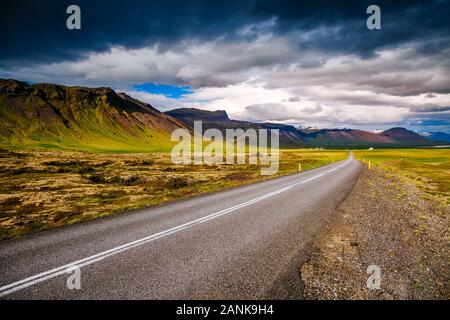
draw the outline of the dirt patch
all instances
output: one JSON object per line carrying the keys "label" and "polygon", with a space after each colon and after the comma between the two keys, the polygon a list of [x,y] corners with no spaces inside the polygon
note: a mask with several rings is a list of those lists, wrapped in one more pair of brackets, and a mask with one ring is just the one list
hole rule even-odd
{"label": "dirt patch", "polygon": [[226,181],[227,180],[236,181],[241,181],[245,180],[250,179],[252,175],[251,173],[243,172],[235,172],[237,173],[232,173],[225,176]]}
{"label": "dirt patch", "polygon": [[172,189],[177,189],[181,188],[186,187],[189,185],[190,181],[190,179],[186,177],[170,177],[166,180],[165,184],[167,188]]}
{"label": "dirt patch", "polygon": [[[309,261],[301,266],[301,277],[304,284],[304,296],[308,299],[449,299],[450,295],[449,214],[449,207],[441,202],[425,199],[423,192],[405,178],[378,168],[369,171],[366,167],[362,172],[357,184],[349,196],[340,206],[333,222],[328,225],[316,239],[313,252]],[[370,290],[367,285],[368,279],[373,280],[376,275],[373,269],[368,273],[369,266],[374,266],[381,271],[380,288],[376,290],[376,281],[368,281],[373,286]]]}

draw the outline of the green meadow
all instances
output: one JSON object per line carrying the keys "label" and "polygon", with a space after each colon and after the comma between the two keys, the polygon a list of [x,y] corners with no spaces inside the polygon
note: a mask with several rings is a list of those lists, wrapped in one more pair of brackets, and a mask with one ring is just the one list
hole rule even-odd
{"label": "green meadow", "polygon": [[450,149],[416,148],[418,149],[396,149],[374,150],[359,150],[355,152],[356,158],[370,164],[372,166],[377,166],[388,171],[402,175],[413,181],[424,191],[426,195],[436,198],[445,203],[450,204]]}

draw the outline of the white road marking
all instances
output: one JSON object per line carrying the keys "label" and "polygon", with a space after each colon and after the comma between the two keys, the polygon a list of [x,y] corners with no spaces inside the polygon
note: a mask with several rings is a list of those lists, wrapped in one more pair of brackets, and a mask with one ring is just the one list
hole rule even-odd
{"label": "white road marking", "polygon": [[261,196],[231,207],[191,221],[143,238],[99,253],[70,263],[32,276],[1,287],[0,288],[0,297],[4,296],[39,283],[67,273],[68,268],[76,266],[81,268],[122,252],[141,245],[181,231],[191,227],[219,217],[271,197],[289,190],[298,185],[303,184],[335,171],[349,163],[353,159],[349,158],[342,164],[331,169],[301,181],[292,184],[288,186]]}

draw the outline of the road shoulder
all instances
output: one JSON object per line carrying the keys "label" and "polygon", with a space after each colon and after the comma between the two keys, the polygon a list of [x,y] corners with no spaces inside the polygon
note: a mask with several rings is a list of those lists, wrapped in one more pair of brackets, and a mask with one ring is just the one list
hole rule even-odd
{"label": "road shoulder", "polygon": [[[301,266],[300,272],[304,288],[303,295],[307,299],[450,299],[449,287],[450,271],[448,246],[449,236],[449,207],[428,199],[424,199],[423,194],[412,184],[401,177],[381,169],[369,170],[365,167],[362,171],[355,188],[340,206],[334,219],[316,238],[313,251],[309,260]],[[368,277],[367,268],[372,265],[378,267],[381,272],[380,289],[368,289],[367,284]]]}

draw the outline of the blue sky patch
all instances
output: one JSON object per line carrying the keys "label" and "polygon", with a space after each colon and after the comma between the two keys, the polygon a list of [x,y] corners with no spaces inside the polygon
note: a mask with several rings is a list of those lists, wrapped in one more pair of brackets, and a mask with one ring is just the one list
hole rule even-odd
{"label": "blue sky patch", "polygon": [[164,84],[145,83],[132,87],[137,90],[153,94],[160,94],[170,98],[178,99],[187,94],[192,93],[191,87],[187,86],[179,86]]}

